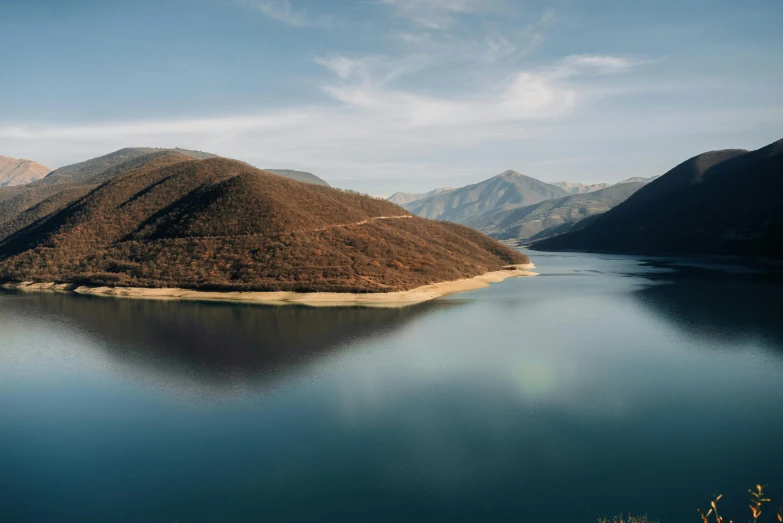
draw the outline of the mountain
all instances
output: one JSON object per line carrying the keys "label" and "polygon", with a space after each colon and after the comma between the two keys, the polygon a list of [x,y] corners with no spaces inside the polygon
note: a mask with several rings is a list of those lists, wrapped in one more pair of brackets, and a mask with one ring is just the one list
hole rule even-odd
{"label": "mountain", "polygon": [[783,139],[756,151],[728,150],[708,152],[689,159],[641,189],[623,203],[593,221],[580,230],[534,243],[533,248],[541,250],[563,250],[684,255],[735,255],[783,258],[783,205],[779,197],[783,192]]}
{"label": "mountain", "polygon": [[482,182],[427,197],[402,206],[414,214],[425,218],[452,221],[458,223],[466,223],[487,214],[516,208],[534,204],[546,200],[569,195],[565,190],[513,171],[507,171]]}
{"label": "mountain", "polygon": [[587,193],[607,188],[612,185],[607,183],[585,184],[574,182],[556,182],[551,184],[565,190],[569,194],[580,194]]}
{"label": "mountain", "polygon": [[210,154],[179,149],[125,148],[107,155],[57,169],[45,177],[23,186],[7,187],[0,187],[0,240],[46,216],[54,210],[83,196],[119,174],[133,168],[139,167],[152,160],[174,152],[195,158],[214,157]]}
{"label": "mountain", "polygon": [[[135,162],[135,165],[141,165],[152,159],[172,153],[177,153],[193,159],[204,159],[217,157],[216,155],[206,152],[175,148],[152,148],[139,147],[135,148],[125,148],[106,155],[75,164],[62,167],[51,172],[45,179],[38,182],[39,186],[63,183],[84,185],[104,183],[116,175],[119,169],[126,169]],[[266,171],[294,180],[320,185],[328,185],[325,181],[310,173],[285,169],[272,169]]]}
{"label": "mountain", "polygon": [[414,202],[440,194],[453,191],[453,188],[440,188],[424,193],[414,193],[398,192],[389,197],[387,201],[400,205],[410,204]]}
{"label": "mountain", "polygon": [[656,177],[642,178],[644,177],[633,177],[621,181],[614,184],[606,183],[584,184],[576,182],[555,182],[551,184],[563,189],[570,194],[582,194],[605,189],[613,185],[617,185],[629,183],[641,183],[645,184],[653,181]]}
{"label": "mountain", "polygon": [[306,183],[318,185],[329,186],[327,182],[311,173],[287,169],[264,169],[264,171],[268,172],[290,179]]}
{"label": "mountain", "polygon": [[[173,153],[196,159],[216,158],[213,154],[183,149],[147,148],[125,148],[106,155],[57,169],[44,178],[23,186],[9,187],[0,187],[0,241],[20,229],[47,215],[64,203],[76,200],[102,184],[129,170],[144,165],[150,161]],[[320,185],[328,185],[326,182],[309,173],[289,170],[275,170],[274,174],[297,180]]]}
{"label": "mountain", "polygon": [[620,181],[616,185],[628,183],[641,183],[646,184],[651,182],[660,176],[654,176],[652,177],[646,177],[648,178],[640,177],[633,177]]}
{"label": "mountain", "polygon": [[79,184],[98,184],[106,182],[116,174],[115,169],[119,167],[127,168],[133,161],[137,165],[141,165],[150,159],[163,156],[173,152],[192,158],[204,159],[216,156],[209,153],[182,149],[144,148],[125,148],[109,154],[82,162],[62,167],[53,171],[45,178],[37,183],[37,186],[49,185],[62,183]]}
{"label": "mountain", "polygon": [[0,155],[0,186],[13,186],[26,184],[44,177],[51,171],[51,169],[39,163],[30,160],[13,158]]}
{"label": "mountain", "polygon": [[548,200],[532,205],[512,210],[495,213],[470,221],[466,224],[496,238],[503,239],[537,240],[555,234],[561,234],[573,228],[584,219],[606,212],[621,203],[645,185],[644,183],[621,183],[596,191],[571,195],[563,198]]}
{"label": "mountain", "polygon": [[[242,162],[220,158],[194,159],[179,152],[168,152],[138,165],[130,158],[132,167],[116,174],[101,185],[81,195],[63,196],[62,192],[51,197],[37,219],[16,230],[0,242],[0,281],[50,282],[133,287],[177,287],[206,290],[375,292],[405,290],[436,282],[469,278],[510,265],[529,262],[526,256],[464,226],[416,218],[391,202],[324,186],[301,183],[256,169]],[[94,181],[95,172],[86,178]]]}

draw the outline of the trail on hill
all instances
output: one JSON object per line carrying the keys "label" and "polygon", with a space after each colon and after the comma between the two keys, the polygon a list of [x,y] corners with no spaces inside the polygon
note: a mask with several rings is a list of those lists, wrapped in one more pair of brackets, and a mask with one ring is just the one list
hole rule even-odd
{"label": "trail on hill", "polygon": [[381,220],[404,219],[410,219],[414,217],[411,215],[396,215],[394,216],[381,216],[369,218],[361,221],[357,222],[342,224],[334,224],[323,228],[311,229],[306,232],[317,232],[339,227],[345,227],[358,226],[377,221]]}

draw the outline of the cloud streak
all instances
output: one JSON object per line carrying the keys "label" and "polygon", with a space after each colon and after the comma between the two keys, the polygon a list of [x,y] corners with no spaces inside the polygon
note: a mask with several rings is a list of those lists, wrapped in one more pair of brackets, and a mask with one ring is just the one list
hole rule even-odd
{"label": "cloud streak", "polygon": [[313,17],[305,9],[297,9],[293,4],[291,0],[237,0],[239,4],[250,7],[258,11],[268,18],[278,21],[293,27],[327,27],[331,25],[330,19],[323,17]]}
{"label": "cloud streak", "polygon": [[456,16],[495,12],[504,4],[499,0],[377,0],[376,3],[390,7],[399,17],[405,18],[417,25],[430,30],[444,30],[455,24]]}
{"label": "cloud streak", "polygon": [[580,79],[613,70],[618,73],[634,67],[630,59],[618,57],[579,56],[567,57],[548,68],[518,71],[497,81],[478,94],[437,97],[393,87],[386,64],[378,57],[349,58],[337,55],[316,60],[331,73],[333,80],[324,83],[323,89],[333,99],[333,103],[231,116],[73,125],[0,125],[0,140],[17,152],[34,148],[75,161],[127,146],[177,146],[199,149],[241,159],[260,166],[283,166],[315,171],[333,179],[395,179],[421,169],[453,175],[461,170],[449,162],[438,163],[437,157],[450,156],[490,143],[539,139],[548,134],[547,123],[567,121],[583,100]]}

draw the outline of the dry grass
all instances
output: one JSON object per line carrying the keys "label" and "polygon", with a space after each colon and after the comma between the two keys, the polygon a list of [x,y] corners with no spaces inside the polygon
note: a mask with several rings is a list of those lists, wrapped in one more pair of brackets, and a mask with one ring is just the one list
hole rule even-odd
{"label": "dry grass", "polygon": [[[751,495],[749,507],[751,513],[752,519],[754,523],[758,522],[762,514],[762,510],[765,503],[769,503],[771,500],[765,496],[764,489],[767,486],[756,485],[755,490],[748,490]],[[718,503],[721,499],[723,495],[718,495],[711,501],[710,506],[706,513],[699,509],[697,509],[702,519],[702,523],[712,523],[713,520],[716,523],[733,523],[733,520],[728,520],[719,514]],[[783,522],[783,506],[776,516],[779,522]]]}
{"label": "dry grass", "polygon": [[638,516],[634,516],[630,515],[625,516],[621,515],[616,516],[610,519],[605,517],[598,518],[598,523],[659,523],[658,520],[654,520],[650,519],[647,515]]}
{"label": "dry grass", "polygon": [[[765,504],[771,503],[771,499],[766,497],[764,490],[767,485],[756,485],[754,489],[748,490],[751,496],[749,506],[753,523],[758,523],[762,515]],[[706,512],[697,509],[703,523],[733,523],[733,520],[728,520],[723,516],[720,515],[718,505],[723,496],[718,494],[710,503],[709,507]],[[612,518],[602,517],[598,517],[598,523],[659,523],[650,519],[646,515],[640,516],[624,516],[620,515]],[[783,505],[775,516],[778,522],[783,523]]]}

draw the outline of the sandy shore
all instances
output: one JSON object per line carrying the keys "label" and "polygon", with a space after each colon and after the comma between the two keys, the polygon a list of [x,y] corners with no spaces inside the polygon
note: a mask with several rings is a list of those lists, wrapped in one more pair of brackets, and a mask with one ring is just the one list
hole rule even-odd
{"label": "sandy shore", "polygon": [[292,304],[319,307],[354,306],[395,308],[407,306],[427,301],[449,294],[474,290],[483,288],[511,277],[534,276],[538,274],[530,270],[536,266],[532,264],[510,266],[504,270],[489,272],[473,278],[437,283],[405,291],[385,293],[328,293],[324,292],[310,293],[288,292],[211,292],[169,288],[94,287],[65,284],[24,282],[3,284],[2,288],[34,292],[56,292],[105,297],[137,299],[196,301],[214,302],[247,303],[279,305]]}

